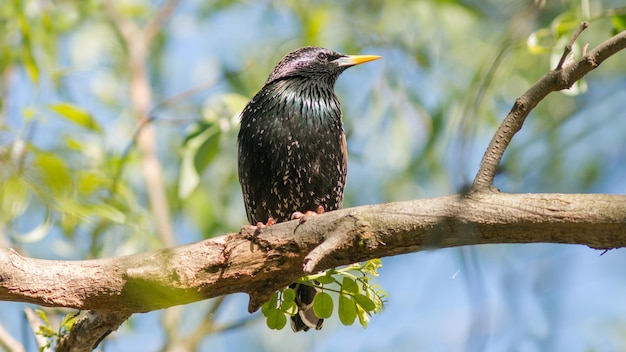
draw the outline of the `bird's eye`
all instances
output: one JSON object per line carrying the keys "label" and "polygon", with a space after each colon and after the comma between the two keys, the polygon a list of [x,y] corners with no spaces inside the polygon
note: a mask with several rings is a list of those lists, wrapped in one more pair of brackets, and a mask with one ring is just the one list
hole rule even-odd
{"label": "bird's eye", "polygon": [[326,61],[327,59],[327,54],[322,52],[320,52],[319,54],[318,52],[317,58],[322,61]]}

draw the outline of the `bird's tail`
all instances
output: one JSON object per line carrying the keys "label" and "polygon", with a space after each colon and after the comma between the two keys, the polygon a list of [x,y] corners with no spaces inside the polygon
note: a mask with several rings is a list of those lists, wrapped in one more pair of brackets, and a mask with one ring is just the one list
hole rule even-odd
{"label": "bird's tail", "polygon": [[294,332],[303,331],[308,331],[311,327],[319,331],[322,327],[324,320],[316,316],[313,310],[313,302],[315,295],[321,290],[318,288],[298,283],[293,283],[288,287],[293,288],[296,294],[295,301],[298,308],[298,313],[291,317],[291,327]]}

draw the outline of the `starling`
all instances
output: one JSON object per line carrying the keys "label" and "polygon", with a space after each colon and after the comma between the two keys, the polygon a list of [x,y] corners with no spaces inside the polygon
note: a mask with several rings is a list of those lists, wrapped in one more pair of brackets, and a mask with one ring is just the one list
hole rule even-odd
{"label": "starling", "polygon": [[[238,172],[248,219],[252,225],[288,221],[294,213],[318,212],[322,210],[336,210],[342,206],[347,169],[347,151],[339,101],[334,92],[334,85],[339,75],[349,67],[381,58],[373,55],[346,55],[321,47],[303,47],[288,54],[279,61],[258,93],[254,96],[241,113],[241,124],[238,136]],[[293,331],[306,331],[310,328],[321,329],[323,321],[312,312],[312,301],[318,289],[302,284],[293,284],[299,311],[292,319]]]}

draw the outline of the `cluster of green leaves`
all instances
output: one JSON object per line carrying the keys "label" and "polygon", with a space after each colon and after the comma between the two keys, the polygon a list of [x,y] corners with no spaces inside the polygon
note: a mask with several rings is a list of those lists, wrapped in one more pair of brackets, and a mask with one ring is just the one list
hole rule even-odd
{"label": "cluster of green leaves", "polygon": [[[118,224],[127,222],[126,212],[134,201],[134,197],[126,189],[123,197],[119,195],[113,203],[111,195],[111,176],[108,170],[115,161],[106,156],[101,145],[103,130],[91,114],[79,106],[68,103],[56,103],[40,108],[29,108],[24,111],[24,116],[27,121],[26,130],[35,130],[46,123],[45,116],[51,113],[78,127],[77,131],[85,131],[96,138],[88,139],[78,139],[69,135],[61,135],[53,146],[40,147],[30,140],[29,132],[18,134],[12,143],[0,147],[0,164],[2,168],[0,175],[0,225],[17,243],[32,243],[43,239],[55,225],[69,238],[72,238],[81,227],[98,227],[98,223]],[[20,218],[34,216],[41,219],[33,228],[25,229],[14,226]]]}
{"label": "cluster of green leaves", "polygon": [[40,346],[39,351],[49,350],[52,346],[56,344],[62,337],[69,333],[71,329],[76,321],[77,315],[73,313],[69,313],[63,317],[59,325],[58,329],[55,330],[52,326],[46,314],[43,310],[37,309],[35,311],[40,318],[44,324],[40,325],[39,329],[35,334],[45,337],[47,342],[45,346]]}
{"label": "cluster of green leaves", "polygon": [[[128,187],[119,187],[115,199],[111,195],[111,172],[118,164],[115,156],[108,155],[104,147],[107,135],[92,113],[69,98],[66,79],[76,68],[61,66],[58,59],[67,57],[59,55],[57,43],[67,34],[72,33],[97,6],[92,1],[51,3],[15,0],[0,3],[0,27],[6,35],[0,38],[0,100],[0,130],[3,134],[0,147],[0,232],[7,234],[10,245],[39,242],[54,229],[59,229],[69,239],[76,238],[78,232],[88,230],[95,241],[106,228],[127,222],[129,210],[137,207],[136,199]],[[23,90],[33,98],[26,103],[16,103],[11,92]],[[51,86],[59,95],[49,99],[46,89]],[[46,142],[40,142],[43,134],[56,137]],[[21,72],[26,73],[21,79],[13,79]],[[46,91],[45,98],[39,96]],[[11,109],[1,109],[10,105]]]}
{"label": "cluster of green leaves", "polygon": [[178,188],[178,198],[187,199],[200,184],[200,177],[216,158],[221,150],[220,142],[228,132],[236,129],[238,122],[236,118],[247,102],[247,97],[234,93],[226,93],[213,98],[206,102],[203,111],[204,119],[195,124],[187,135],[182,146],[182,158]]}
{"label": "cluster of green leaves", "polygon": [[42,81],[43,75],[52,73],[50,77],[56,85],[60,83],[63,73],[55,67],[58,56],[57,40],[59,36],[76,29],[89,13],[93,13],[95,1],[66,2],[45,3],[34,1],[27,1],[13,0],[0,2],[0,31],[5,34],[0,38],[0,73],[4,73],[18,66],[24,69],[29,79],[36,84]]}
{"label": "cluster of green leaves", "polygon": [[[322,291],[317,293],[313,301],[313,309],[316,315],[320,318],[326,319],[331,317],[335,306],[331,293],[338,295],[337,313],[342,324],[347,326],[353,324],[358,316],[360,324],[364,327],[368,325],[371,315],[382,311],[386,294],[379,286],[370,282],[372,278],[378,276],[378,269],[383,266],[380,259],[375,259],[359,264],[355,264],[339,269],[332,269],[320,274],[302,277],[296,282],[318,288]],[[297,315],[296,294],[292,288],[285,288],[275,293],[270,300],[263,305],[261,310],[266,318],[266,323],[269,328],[279,330],[285,327],[287,320],[286,315]]]}

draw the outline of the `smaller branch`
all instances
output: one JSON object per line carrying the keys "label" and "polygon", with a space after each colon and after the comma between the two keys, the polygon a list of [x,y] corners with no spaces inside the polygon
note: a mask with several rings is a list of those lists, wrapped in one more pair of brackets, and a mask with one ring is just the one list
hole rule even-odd
{"label": "smaller branch", "polygon": [[171,216],[165,191],[163,169],[157,155],[156,147],[157,141],[156,132],[143,121],[148,114],[152,98],[152,92],[149,82],[149,76],[147,68],[150,43],[145,37],[145,33],[131,20],[120,15],[111,2],[105,2],[105,10],[116,31],[118,32],[127,51],[127,64],[131,74],[130,83],[130,96],[132,105],[140,124],[146,126],[137,137],[137,144],[142,153],[140,163],[146,184],[146,190],[148,194],[148,200],[156,229],[162,242],[166,246],[172,246],[175,242],[171,222]]}
{"label": "smaller branch", "polygon": [[249,315],[236,321],[222,324],[216,323],[213,308],[220,305],[223,300],[224,296],[216,298],[220,300],[219,303],[214,305],[206,316],[202,324],[188,336],[184,337],[189,343],[190,349],[197,346],[207,335],[214,334],[218,334],[240,328],[253,323],[260,319],[263,315]]}
{"label": "smaller branch", "polygon": [[161,322],[164,334],[164,344],[161,349],[163,351],[171,351],[173,345],[179,344],[181,340],[185,339],[181,334],[179,330],[179,326],[181,325],[181,319],[184,313],[184,306],[175,306],[164,310],[161,318]]}
{"label": "smaller branch", "polygon": [[189,89],[183,91],[167,98],[157,104],[152,109],[149,114],[150,116],[154,115],[157,110],[171,106],[176,104],[196,94],[210,89],[215,87],[217,82],[211,81],[207,81]]}
{"label": "smaller branch", "polygon": [[321,260],[341,246],[350,236],[348,233],[341,232],[337,231],[330,234],[330,236],[322,243],[313,249],[305,258],[303,266],[303,271],[308,274],[314,273],[314,270]]}
{"label": "smaller branch", "polygon": [[113,24],[115,30],[117,30],[121,37],[125,46],[129,49],[128,46],[131,42],[132,38],[136,35],[138,31],[138,27],[131,21],[119,15],[112,1],[105,1],[104,4],[107,15]]}
{"label": "smaller branch", "polygon": [[155,119],[154,117],[150,117],[146,118],[143,118],[138,121],[136,125],[130,142],[126,146],[123,152],[119,162],[118,167],[113,177],[109,194],[109,198],[113,200],[113,198],[117,192],[117,188],[124,169],[128,161],[130,154],[137,142],[137,139],[143,127]]}
{"label": "smaller branch", "polygon": [[[470,195],[483,191],[494,190],[493,181],[503,155],[515,134],[519,131],[530,112],[551,92],[569,88],[577,81],[596,68],[609,57],[626,48],[626,30],[601,43],[581,59],[558,70],[554,70],[547,73],[517,99],[512,108],[498,128],[485,152],[471,188]],[[584,29],[582,24],[579,31]]]}
{"label": "smaller branch", "polygon": [[213,334],[226,332],[229,331],[241,328],[248,325],[253,323],[258,320],[263,316],[261,315],[251,315],[240,319],[237,321],[221,325],[217,325],[208,333],[213,333]]}
{"label": "smaller branch", "polygon": [[137,123],[135,127],[130,141],[126,146],[122,154],[112,181],[109,198],[112,198],[116,193],[118,184],[125,166],[127,163],[131,152],[136,144],[138,136],[145,126],[157,120],[162,121],[155,114],[157,110],[171,106],[178,103],[191,96],[214,87],[216,82],[207,82],[179,93],[167,98],[154,106],[147,115],[142,117]]}
{"label": "smaller branch", "polygon": [[151,43],[156,35],[162,28],[165,22],[169,19],[176,8],[180,0],[169,0],[159,11],[155,17],[146,25],[144,32],[145,39],[147,43]]}
{"label": "smaller branch", "polygon": [[589,24],[588,22],[584,21],[579,26],[572,36],[570,40],[566,46],[562,55],[559,62],[556,67],[555,70],[560,70],[565,62],[572,49],[575,42],[581,33],[587,28],[588,28]]}
{"label": "smaller branch", "polygon": [[103,312],[89,311],[80,319],[74,324],[69,334],[62,337],[57,345],[57,352],[82,351],[91,351],[95,349],[103,339],[107,337],[112,332],[118,329],[120,325],[128,319],[131,314],[127,312]]}
{"label": "smaller branch", "polygon": [[[147,66],[150,56],[149,52],[151,43],[145,32],[129,19],[121,17],[112,5],[107,5],[106,8],[110,18],[120,33],[128,53],[126,62],[130,72],[130,99],[138,121],[143,127],[137,137],[137,144],[141,152],[140,165],[146,184],[146,189],[148,201],[154,223],[162,243],[166,246],[171,246],[175,243],[171,221],[171,216],[164,183],[163,168],[157,154],[157,138],[156,131],[144,122],[148,117],[150,108],[152,104],[152,93]],[[177,1],[169,1],[166,10],[160,12],[157,20],[152,22],[152,27],[156,34],[160,28],[161,20],[167,17],[173,8],[168,8],[175,5]]]}
{"label": "smaller branch", "polygon": [[[349,230],[352,228],[358,227],[358,219],[349,217],[344,218],[340,218],[338,223],[332,226],[332,231],[328,232],[324,241],[317,246],[305,257],[303,267],[303,272],[309,274],[313,273],[318,264],[326,257],[333,252],[339,249],[351,240],[356,234]],[[296,230],[300,227],[299,225]]]}

